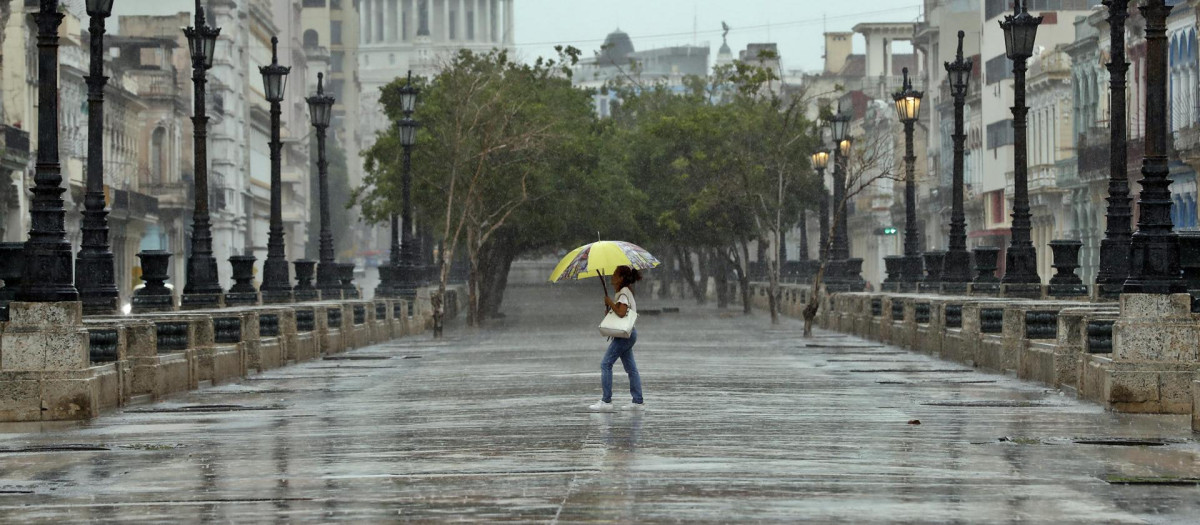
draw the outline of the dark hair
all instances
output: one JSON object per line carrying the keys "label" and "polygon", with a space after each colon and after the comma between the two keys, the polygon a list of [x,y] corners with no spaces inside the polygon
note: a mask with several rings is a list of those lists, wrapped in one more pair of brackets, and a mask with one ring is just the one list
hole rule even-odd
{"label": "dark hair", "polygon": [[642,279],[640,271],[631,267],[624,265],[617,267],[614,271],[614,275],[621,279],[622,286],[632,288],[633,284],[634,284]]}

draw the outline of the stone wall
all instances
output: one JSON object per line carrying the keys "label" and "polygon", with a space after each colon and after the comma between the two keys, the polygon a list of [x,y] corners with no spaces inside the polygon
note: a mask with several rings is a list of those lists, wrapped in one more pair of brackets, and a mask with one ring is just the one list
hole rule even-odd
{"label": "stone wall", "polygon": [[[1118,303],[1092,303],[1079,301],[1012,299],[994,297],[888,293],[838,293],[823,296],[816,322],[820,327],[910,349],[985,370],[1012,375],[1068,391],[1116,411],[1146,413],[1191,414],[1197,431],[1200,427],[1200,315],[1191,313],[1191,298],[1187,294],[1165,295],[1125,294]],[[798,318],[811,290],[809,286],[784,284],[781,291],[781,313]],[[754,283],[754,307],[765,310],[768,306],[767,284]]]}
{"label": "stone wall", "polygon": [[[344,300],[118,316],[82,318],[80,303],[10,303],[10,321],[0,323],[0,422],[68,420],[83,420],[132,402],[154,401],[179,392],[238,380],[252,374],[426,331],[431,322],[430,290],[420,290],[413,305],[402,299]],[[465,292],[460,285],[447,288],[447,319],[454,318]]]}

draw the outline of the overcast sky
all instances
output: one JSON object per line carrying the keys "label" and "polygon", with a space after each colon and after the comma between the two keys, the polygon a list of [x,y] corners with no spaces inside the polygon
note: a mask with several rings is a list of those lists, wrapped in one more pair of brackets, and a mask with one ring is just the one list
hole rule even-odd
{"label": "overcast sky", "polygon": [[[675,45],[707,42],[711,45],[710,60],[714,59],[721,42],[721,21],[732,26],[728,39],[734,54],[752,42],[778,42],[785,69],[813,70],[822,67],[823,31],[849,31],[855,24],[863,22],[913,22],[919,18],[922,0],[515,0],[515,31],[519,55],[527,59],[553,55],[553,45],[570,44],[583,49],[586,57],[599,48],[605,36],[618,27],[630,35],[636,50]],[[117,0],[114,9],[116,15],[165,14],[191,10],[195,0]],[[907,47],[898,43],[895,50],[902,53]],[[856,52],[862,52],[862,42],[856,41]],[[82,5],[83,0],[67,0]]]}
{"label": "overcast sky", "polygon": [[[863,22],[914,22],[921,13],[922,0],[859,0],[847,1],[825,0],[515,0],[515,32],[519,52],[527,58],[541,55],[552,56],[555,43],[568,43],[580,48],[589,56],[600,47],[605,36],[618,27],[630,35],[636,50],[698,42],[711,44],[710,59],[714,59],[721,42],[721,21],[733,27],[727,39],[735,55],[750,42],[776,42],[786,69],[814,70],[822,67],[823,31],[848,31],[856,24]],[[894,50],[902,53],[907,48],[898,43]],[[856,52],[862,52],[862,42],[856,41]]]}

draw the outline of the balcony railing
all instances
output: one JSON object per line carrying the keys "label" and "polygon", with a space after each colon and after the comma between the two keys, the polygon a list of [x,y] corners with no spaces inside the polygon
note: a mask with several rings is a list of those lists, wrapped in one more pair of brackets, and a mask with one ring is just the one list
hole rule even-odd
{"label": "balcony railing", "polygon": [[0,161],[12,169],[16,169],[27,164],[30,157],[30,136],[28,132],[8,125],[0,124]]}
{"label": "balcony railing", "polygon": [[1177,151],[1190,156],[1200,155],[1200,126],[1194,125],[1190,125],[1174,133],[1174,146]]}
{"label": "balcony railing", "polygon": [[128,212],[130,216],[143,217],[150,215],[157,215],[159,207],[157,198],[153,196],[140,193],[138,192],[118,189],[111,192],[112,197],[110,206],[113,211],[124,211]]}

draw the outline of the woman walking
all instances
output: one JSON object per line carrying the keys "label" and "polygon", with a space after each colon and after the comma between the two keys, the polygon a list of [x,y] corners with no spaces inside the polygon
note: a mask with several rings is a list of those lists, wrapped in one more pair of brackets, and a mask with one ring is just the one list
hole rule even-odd
{"label": "woman walking", "polygon": [[[637,340],[637,332],[635,327],[628,338],[613,337],[601,362],[601,375],[602,399],[588,408],[593,411],[610,412],[614,410],[612,403],[612,370],[616,360],[620,360],[629,378],[632,403],[624,408],[636,411],[644,409],[640,377],[633,355],[633,348]],[[636,302],[632,287],[637,282],[641,280],[640,272],[628,266],[617,266],[611,277],[611,282],[616,294],[616,301],[606,295],[604,304],[622,319],[631,311],[637,311]]]}

